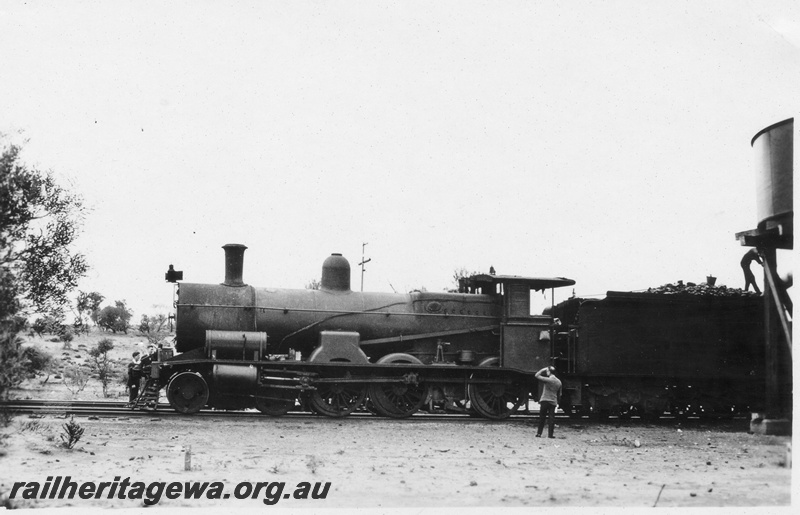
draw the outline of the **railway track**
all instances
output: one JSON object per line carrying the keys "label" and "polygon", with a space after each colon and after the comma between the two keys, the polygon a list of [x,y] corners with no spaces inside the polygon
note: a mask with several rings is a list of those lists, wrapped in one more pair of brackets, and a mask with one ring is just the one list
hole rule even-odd
{"label": "railway track", "polygon": [[[13,400],[0,402],[0,408],[21,414],[48,415],[63,415],[109,417],[206,417],[251,418],[273,418],[254,410],[218,410],[204,409],[193,415],[185,415],[174,411],[169,404],[160,403],[156,409],[128,409],[125,402],[95,401],[58,401],[29,399],[31,400]],[[408,418],[415,420],[455,420],[475,422],[492,422],[491,420],[459,413],[435,413],[419,412]],[[328,418],[311,412],[298,410],[290,412],[282,418]],[[511,420],[522,420],[538,417],[538,411],[520,412],[511,416]],[[353,413],[348,417],[383,419],[365,410]],[[564,414],[559,418],[567,419]]]}
{"label": "railway track", "polygon": [[[222,410],[204,409],[193,415],[187,415],[176,412],[168,403],[160,403],[156,409],[129,409],[124,402],[102,401],[63,401],[30,399],[28,400],[12,400],[0,402],[0,408],[17,414],[97,417],[108,418],[135,417],[154,417],[163,418],[180,417],[185,418],[200,417],[252,418],[274,419],[255,410]],[[421,411],[405,419],[390,419],[399,422],[411,420],[415,421],[455,421],[477,423],[497,423],[497,421],[462,413],[430,413]],[[573,423],[616,423],[622,421],[639,421],[653,424],[652,420],[645,421],[636,416],[630,417],[609,416],[602,421],[585,416],[578,418],[570,417],[563,413],[556,413],[555,420]],[[311,412],[298,409],[278,418],[291,419],[326,419],[330,418]],[[518,411],[505,421],[520,421],[538,419],[539,410]],[[389,420],[365,410],[355,412],[345,418],[369,420]],[[684,421],[707,421],[712,422],[717,419],[691,416],[680,419]],[[671,423],[679,419],[674,416],[665,414],[658,422],[663,423]],[[737,416],[734,420],[743,420],[747,417]]]}

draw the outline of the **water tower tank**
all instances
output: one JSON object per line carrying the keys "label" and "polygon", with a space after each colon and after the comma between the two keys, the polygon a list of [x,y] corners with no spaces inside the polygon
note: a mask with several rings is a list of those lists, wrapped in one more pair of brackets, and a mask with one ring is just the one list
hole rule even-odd
{"label": "water tower tank", "polygon": [[755,135],[752,141],[757,185],[757,213],[759,222],[758,227],[763,228],[769,221],[778,221],[792,217],[793,209],[793,118],[775,124],[764,129]]}

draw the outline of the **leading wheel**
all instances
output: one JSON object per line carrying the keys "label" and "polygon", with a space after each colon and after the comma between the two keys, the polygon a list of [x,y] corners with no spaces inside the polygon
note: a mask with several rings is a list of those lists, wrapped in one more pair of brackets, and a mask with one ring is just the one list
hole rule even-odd
{"label": "leading wheel", "polygon": [[[526,395],[524,389],[516,385],[499,382],[497,383],[474,383],[469,385],[468,392],[471,407],[480,415],[490,419],[499,420],[508,418],[524,402]],[[495,357],[486,359],[478,365],[485,367],[499,367],[499,358]]]}
{"label": "leading wheel", "polygon": [[309,402],[312,409],[316,412],[323,415],[331,417],[343,417],[348,415],[357,409],[363,402],[366,396],[366,387],[358,384],[350,383],[323,383],[317,385],[316,389],[309,395]]}
{"label": "leading wheel", "polygon": [[[416,376],[411,371],[404,376],[405,382],[376,383],[369,386],[368,391],[370,399],[375,410],[380,415],[393,418],[405,418],[417,412],[425,403],[429,395],[429,387],[416,381]],[[412,355],[401,353],[396,353],[385,356],[378,360],[376,364],[385,364],[389,363],[422,365],[421,361]]]}
{"label": "leading wheel", "polygon": [[167,388],[167,397],[170,404],[176,411],[186,414],[192,414],[197,412],[205,406],[209,397],[209,389],[205,380],[202,375],[196,372],[181,372],[174,376],[170,381]]}

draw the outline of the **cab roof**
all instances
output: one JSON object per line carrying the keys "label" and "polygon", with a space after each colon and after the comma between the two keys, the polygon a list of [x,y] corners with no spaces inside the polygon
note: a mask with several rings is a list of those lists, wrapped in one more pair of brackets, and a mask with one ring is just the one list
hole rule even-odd
{"label": "cab roof", "polygon": [[561,277],[550,278],[532,277],[527,277],[511,275],[501,275],[479,274],[470,277],[470,283],[476,286],[514,283],[519,284],[521,283],[527,285],[530,289],[541,290],[573,285],[577,282],[573,280]]}

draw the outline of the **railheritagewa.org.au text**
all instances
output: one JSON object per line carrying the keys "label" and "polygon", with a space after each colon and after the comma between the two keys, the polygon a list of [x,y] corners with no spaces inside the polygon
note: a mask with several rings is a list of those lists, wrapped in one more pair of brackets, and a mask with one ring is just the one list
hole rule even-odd
{"label": "railheritagewa.org.au text", "polygon": [[284,482],[239,482],[231,490],[222,482],[209,482],[195,481],[151,482],[131,481],[130,477],[115,476],[113,481],[76,481],[70,476],[48,476],[44,482],[34,481],[15,482],[9,494],[9,499],[43,500],[48,499],[127,499],[140,500],[146,505],[156,505],[163,499],[206,499],[210,500],[223,499],[261,499],[264,504],[274,505],[282,499],[315,500],[326,499],[331,486],[331,482],[299,482],[293,487]]}

